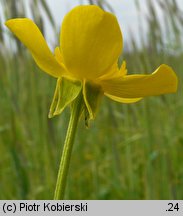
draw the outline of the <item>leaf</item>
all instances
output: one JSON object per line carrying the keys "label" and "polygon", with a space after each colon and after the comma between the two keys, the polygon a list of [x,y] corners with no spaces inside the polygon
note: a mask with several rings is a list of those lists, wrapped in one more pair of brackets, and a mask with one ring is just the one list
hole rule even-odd
{"label": "leaf", "polygon": [[49,118],[51,118],[62,113],[63,111],[79,94],[81,92],[82,86],[80,81],[71,80],[64,78],[58,78],[54,95],[53,100],[51,105],[49,114]]}

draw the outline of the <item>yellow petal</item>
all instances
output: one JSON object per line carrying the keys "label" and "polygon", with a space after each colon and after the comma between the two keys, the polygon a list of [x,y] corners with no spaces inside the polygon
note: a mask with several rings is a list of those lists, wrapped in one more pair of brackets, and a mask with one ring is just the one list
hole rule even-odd
{"label": "yellow petal", "polygon": [[123,61],[120,69],[120,75],[124,76],[127,75],[126,61]]}
{"label": "yellow petal", "polygon": [[104,75],[103,75],[96,79],[99,80],[103,80],[108,79],[106,80],[114,78],[117,76],[118,77],[120,72],[119,71],[118,65],[117,61],[112,65],[113,66],[108,69],[107,70]]}
{"label": "yellow petal", "polygon": [[108,69],[104,75],[98,78],[98,80],[107,80],[115,78],[121,78],[121,77],[126,75],[127,74],[126,63],[124,60],[123,62],[120,69],[118,67],[118,62],[115,62],[110,69]]}
{"label": "yellow petal", "polygon": [[134,103],[139,101],[143,98],[124,98],[118,97],[105,93],[105,97],[106,96],[115,101],[122,103]]}
{"label": "yellow petal", "polygon": [[120,29],[117,21],[115,16],[109,13],[104,11],[96,6],[77,6],[67,14],[64,19],[62,25],[60,38],[61,46],[62,54],[63,52],[64,63],[70,72],[75,76],[79,78],[86,79],[94,79],[104,74],[117,60],[121,52],[122,48],[122,37]]}
{"label": "yellow petal", "polygon": [[56,61],[55,57],[54,56],[51,52],[44,38],[39,29],[33,21],[29,19],[25,18],[19,18],[15,19],[12,19],[8,20],[5,24],[30,51],[31,52],[33,57],[37,64],[42,70],[55,77],[60,77],[64,72],[64,67]]}
{"label": "yellow petal", "polygon": [[176,92],[177,88],[177,85],[178,81],[176,75],[172,69],[168,66],[163,64],[153,73],[149,75],[130,75],[119,78],[115,78],[110,80],[104,80],[99,83],[103,86],[102,87],[104,92],[113,96],[124,98],[139,98],[147,96],[159,95],[163,94]]}
{"label": "yellow petal", "polygon": [[60,63],[63,63],[63,57],[60,51],[60,48],[58,47],[56,47],[54,51],[55,56],[56,60]]}

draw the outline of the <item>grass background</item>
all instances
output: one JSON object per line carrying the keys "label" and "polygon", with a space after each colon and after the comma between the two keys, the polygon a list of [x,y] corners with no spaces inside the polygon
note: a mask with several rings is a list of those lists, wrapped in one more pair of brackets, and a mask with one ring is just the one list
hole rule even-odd
{"label": "grass background", "polygon": [[[182,38],[183,20],[182,13],[177,5],[176,0],[163,1],[157,0],[165,19],[159,20],[152,0],[147,0],[149,13],[149,17],[140,17],[147,20],[148,32],[142,32],[141,47],[137,46],[135,39],[131,34],[130,49],[125,51],[121,58],[126,60],[129,73],[150,73],[162,63],[166,63],[174,68],[179,78],[179,91],[175,94],[147,98],[137,103],[128,105],[111,101],[104,97],[96,119],[89,129],[85,129],[84,121],[80,122],[74,146],[66,193],[66,199],[183,199],[183,124],[182,65],[183,59]],[[2,33],[2,25],[0,25],[1,46],[0,53],[0,199],[52,199],[56,180],[58,167],[69,117],[69,109],[56,118],[48,119],[48,113],[54,91],[56,80],[43,73],[38,69],[27,50],[10,36],[6,35],[11,45],[17,48],[16,54],[11,52],[5,45],[5,39]],[[2,1],[6,17],[10,17],[14,12],[16,17],[20,16],[19,10],[21,1]],[[47,15],[51,17],[51,13],[45,1],[39,1],[40,7],[44,8]],[[10,11],[12,2],[17,2],[17,10]],[[38,24],[41,23],[42,18],[41,14],[34,18]],[[95,1],[95,4],[100,4],[107,8],[104,1]],[[140,13],[140,1],[135,1]],[[35,1],[35,6],[39,3]],[[94,1],[89,1],[91,5]]]}

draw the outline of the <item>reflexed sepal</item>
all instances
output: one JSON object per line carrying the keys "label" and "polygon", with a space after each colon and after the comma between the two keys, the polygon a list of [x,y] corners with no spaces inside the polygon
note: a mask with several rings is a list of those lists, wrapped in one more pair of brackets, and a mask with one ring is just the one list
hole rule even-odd
{"label": "reflexed sepal", "polygon": [[67,106],[78,96],[82,88],[82,85],[80,81],[77,81],[68,79],[61,77],[63,78],[58,78],[54,95],[52,103],[50,109],[49,114],[49,118],[51,118],[56,115],[59,115],[65,108]]}
{"label": "reflexed sepal", "polygon": [[99,106],[99,104],[103,95],[103,92],[100,86],[91,82],[89,82],[85,81],[83,85],[83,93],[85,105],[85,124],[87,128],[89,124],[89,120],[95,119],[97,111]]}

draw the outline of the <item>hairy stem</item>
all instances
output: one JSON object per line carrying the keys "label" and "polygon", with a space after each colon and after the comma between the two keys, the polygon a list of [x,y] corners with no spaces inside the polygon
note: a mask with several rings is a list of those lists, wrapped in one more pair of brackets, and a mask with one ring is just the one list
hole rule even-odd
{"label": "hairy stem", "polygon": [[66,136],[63,150],[60,163],[57,180],[54,197],[54,200],[59,200],[64,199],[65,190],[67,181],[67,178],[69,167],[71,157],[72,149],[74,141],[76,131],[79,119],[80,116],[82,111],[82,94],[80,93],[73,103],[71,109],[71,114],[69,123]]}

